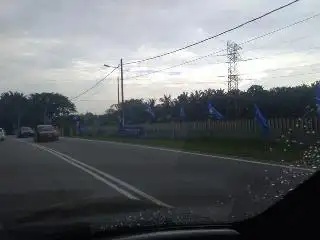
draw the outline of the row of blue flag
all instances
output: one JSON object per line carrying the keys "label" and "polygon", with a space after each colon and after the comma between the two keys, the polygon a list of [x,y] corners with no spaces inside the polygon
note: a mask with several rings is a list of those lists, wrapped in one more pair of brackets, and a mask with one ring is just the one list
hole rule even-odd
{"label": "row of blue flag", "polygon": [[[224,119],[224,116],[218,111],[213,107],[211,103],[209,103],[208,106],[208,115],[215,118],[215,119],[220,120]],[[146,104],[146,108],[145,111],[150,114],[153,119],[155,116],[155,114],[152,109],[150,105]],[[180,116],[183,120],[186,116],[186,115],[183,107],[181,107],[180,110]]]}
{"label": "row of blue flag", "polygon": [[[267,120],[263,115],[257,104],[254,104],[254,111],[255,121],[259,124],[263,131],[268,130],[269,128],[269,124],[268,126]],[[208,105],[208,116],[214,118],[218,120],[223,120],[224,116],[213,106],[211,102],[209,102]],[[315,85],[315,96],[316,110],[319,117],[320,117],[320,81],[319,83]],[[155,114],[150,105],[146,104],[146,108],[145,111],[149,113],[152,118],[155,118]],[[183,106],[180,109],[180,118],[183,119],[187,116],[186,115]]]}
{"label": "row of blue flag", "polygon": [[[254,104],[255,116],[256,121],[264,128],[268,128],[267,120],[264,117],[260,110],[256,104]],[[211,102],[209,102],[208,105],[208,116],[216,119],[217,120],[223,120],[224,118],[224,116],[213,106]],[[146,109],[145,111],[149,113],[153,119],[155,116],[155,114],[152,109],[151,106],[146,104]],[[181,107],[180,110],[180,118],[183,119],[187,116],[186,115],[183,107]]]}

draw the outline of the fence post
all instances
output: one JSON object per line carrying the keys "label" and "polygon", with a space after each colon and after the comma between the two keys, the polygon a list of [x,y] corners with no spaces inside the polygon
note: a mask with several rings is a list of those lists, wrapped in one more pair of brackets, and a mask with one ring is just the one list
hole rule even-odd
{"label": "fence post", "polygon": [[318,136],[318,121],[317,117],[314,117],[314,122],[313,120],[314,124],[314,130]]}
{"label": "fence post", "polygon": [[175,139],[175,128],[173,128],[172,135],[172,139]]}

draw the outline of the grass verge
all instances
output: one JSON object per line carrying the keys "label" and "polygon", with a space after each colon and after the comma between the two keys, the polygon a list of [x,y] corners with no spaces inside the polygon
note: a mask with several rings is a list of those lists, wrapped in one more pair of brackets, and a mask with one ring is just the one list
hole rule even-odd
{"label": "grass verge", "polygon": [[156,146],[189,151],[203,153],[242,157],[245,158],[259,161],[263,161],[281,163],[285,162],[290,163],[298,163],[301,158],[303,150],[301,149],[286,149],[280,142],[269,142],[261,140],[243,139],[222,139],[204,138],[180,140],[162,139],[148,139],[138,138],[117,137],[95,136],[96,137],[88,136],[82,136],[82,138],[91,139],[112,141],[145,145],[152,146]]}

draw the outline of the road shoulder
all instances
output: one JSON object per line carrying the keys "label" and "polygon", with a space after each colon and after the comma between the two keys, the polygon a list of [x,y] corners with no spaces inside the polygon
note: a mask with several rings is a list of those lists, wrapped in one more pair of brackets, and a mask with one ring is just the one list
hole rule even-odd
{"label": "road shoulder", "polygon": [[145,143],[146,144],[132,142],[128,141],[123,142],[123,141],[116,139],[96,139],[80,137],[62,137],[63,139],[84,141],[105,143],[119,145],[130,147],[142,148],[147,149],[154,150],[163,151],[180,154],[184,154],[198,156],[223,160],[233,161],[245,163],[262,165],[278,167],[282,167],[289,168],[295,170],[301,170],[310,172],[314,172],[317,170],[310,167],[306,167],[291,163],[283,161],[276,161],[260,159],[231,155],[214,154],[205,152],[198,151],[186,150],[182,149],[177,146],[176,147],[172,146],[164,146],[155,144],[151,144]]}

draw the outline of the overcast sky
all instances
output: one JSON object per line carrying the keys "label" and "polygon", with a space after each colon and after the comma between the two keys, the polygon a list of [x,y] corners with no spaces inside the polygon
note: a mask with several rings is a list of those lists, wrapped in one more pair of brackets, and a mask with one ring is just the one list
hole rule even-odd
{"label": "overcast sky", "polygon": [[[127,62],[141,59],[172,50],[216,34],[286,3],[291,0],[196,0],[61,0],[0,0],[0,93],[7,91],[21,91],[27,94],[34,92],[58,92],[71,98],[90,87],[110,71],[103,64],[118,65],[121,57]],[[183,91],[190,91],[211,88],[226,88],[227,65],[225,56],[212,56],[186,65],[136,79],[132,77],[172,66],[205,55],[219,51],[223,55],[228,40],[240,43],[316,14],[320,11],[320,0],[303,0],[293,5],[233,32],[172,55],[134,65],[125,65],[124,70],[125,98],[158,98],[166,94],[176,96]],[[243,45],[240,52],[243,59],[258,58],[254,60],[239,62],[239,69],[242,80],[239,86],[243,91],[253,84],[259,84],[267,88],[278,86],[287,86],[315,82],[320,76],[320,36],[319,32],[320,16],[306,22]],[[120,72],[116,71],[105,82],[75,101],[78,111],[100,113],[104,112],[106,108],[117,101],[116,78]]]}

